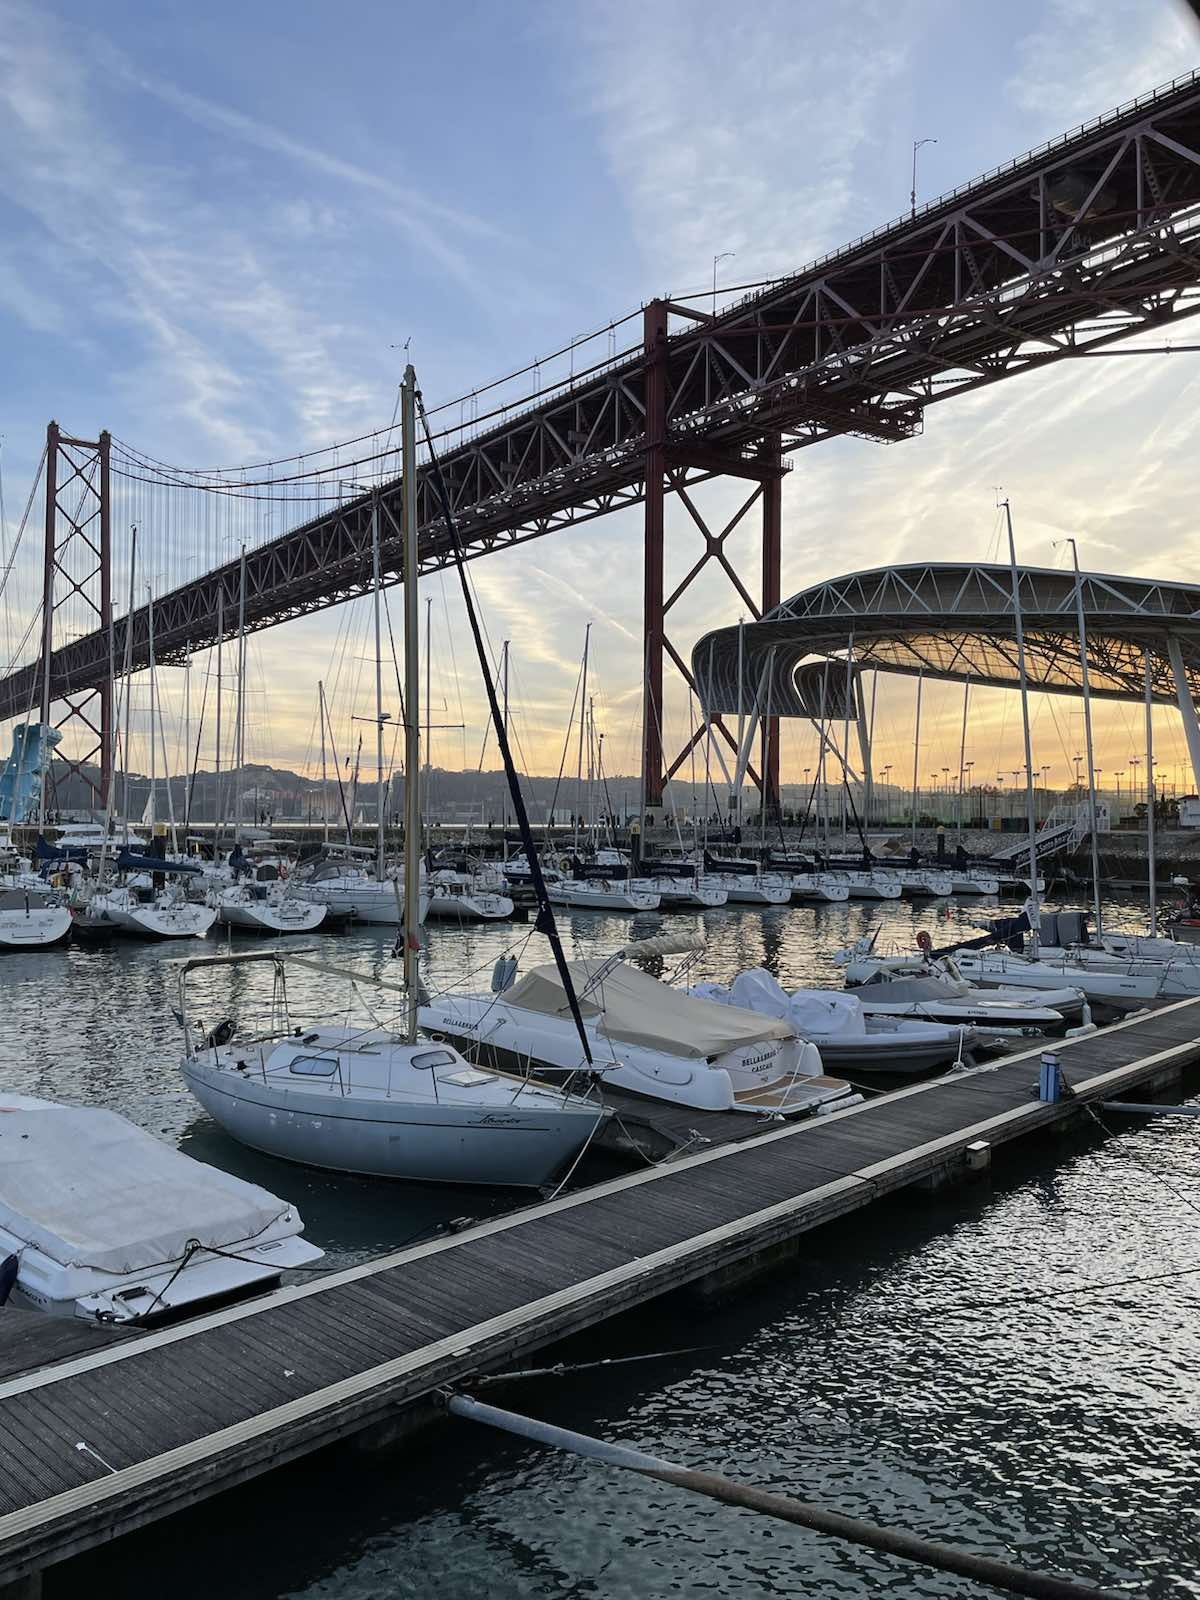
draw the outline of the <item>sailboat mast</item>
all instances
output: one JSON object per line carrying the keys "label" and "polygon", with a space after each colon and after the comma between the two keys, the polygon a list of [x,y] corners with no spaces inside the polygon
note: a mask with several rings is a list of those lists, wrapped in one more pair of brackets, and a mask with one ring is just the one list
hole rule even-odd
{"label": "sailboat mast", "polygon": [[[135,525],[131,530],[130,572],[123,661],[124,725],[121,793],[122,797],[122,816],[125,822],[125,843],[128,843],[128,796],[129,730],[132,668],[132,641],[136,575],[137,530]],[[119,716],[114,722],[113,738],[114,744],[113,771],[114,776],[109,788],[109,799],[106,808],[104,833],[99,866],[100,881],[104,882],[116,767],[115,748]]]}
{"label": "sailboat mast", "polygon": [[427,805],[429,800],[428,783],[431,776],[432,692],[432,627],[431,623],[433,596],[426,596],[425,636],[425,741],[424,745],[426,786],[425,800]]}
{"label": "sailboat mast", "polygon": [[240,560],[238,626],[239,635],[237,692],[235,722],[235,761],[237,776],[235,783],[235,812],[234,831],[235,845],[241,840],[244,780],[244,723],[245,713],[244,688],[246,657],[245,608],[246,598],[246,549],[243,543]]}
{"label": "sailboat mast", "polygon": [[410,363],[405,370],[401,398],[402,448],[402,502],[405,686],[404,969],[407,1004],[407,1040],[416,1042],[418,1005],[419,891],[421,860],[421,836],[418,597],[418,548],[416,458],[416,374]]}
{"label": "sailboat mast", "polygon": [[219,585],[217,600],[216,689],[214,776],[214,815],[213,860],[217,862],[222,820],[221,785],[222,725],[224,600],[223,585]]}
{"label": "sailboat mast", "polygon": [[1072,553],[1075,583],[1075,595],[1079,640],[1088,781],[1089,832],[1093,893],[1093,910],[1096,931],[1098,935],[1102,932],[1102,916],[1097,818],[1097,801],[1086,623],[1081,573],[1079,568],[1075,538],[1068,538]]}
{"label": "sailboat mast", "polygon": [[574,849],[578,854],[579,846],[579,820],[582,814],[583,804],[583,771],[587,694],[587,682],[591,623],[587,622],[585,629],[585,639],[582,662],[577,767],[577,780],[574,837]]}
{"label": "sailboat mast", "polygon": [[969,673],[964,685],[962,718],[960,740],[960,758],[958,776],[958,801],[956,813],[956,830],[961,833],[964,790],[965,747],[970,689],[970,678]]}
{"label": "sailboat mast", "polygon": [[[185,645],[184,682],[184,766],[185,780],[190,776],[189,769],[191,760],[191,668],[190,641]],[[185,837],[189,829],[191,796],[191,782],[185,782],[184,801],[184,816],[183,820]]]}
{"label": "sailboat mast", "polygon": [[156,727],[156,683],[153,604],[152,587],[147,584],[149,694],[150,787],[147,810],[152,832],[157,820],[156,805],[156,758],[157,754]]}
{"label": "sailboat mast", "polygon": [[1144,654],[1145,735],[1147,787],[1147,842],[1150,934],[1154,936],[1157,932],[1156,819],[1155,814],[1156,790],[1153,767],[1154,759],[1153,742],[1151,652],[1146,647]]}
{"label": "sailboat mast", "polygon": [[916,847],[919,782],[919,758],[923,679],[923,669],[919,669],[918,674],[916,703],[912,795],[911,835],[912,845]]}
{"label": "sailboat mast", "polygon": [[326,752],[326,719],[323,680],[319,680],[318,686],[319,704],[319,714],[321,730],[321,756],[323,843],[327,848],[329,840],[329,819]]}
{"label": "sailboat mast", "polygon": [[1026,775],[1026,791],[1030,881],[1030,915],[1032,944],[1036,954],[1040,928],[1040,908],[1038,890],[1036,819],[1031,736],[1023,620],[1010,502],[1006,498],[1004,503],[1010,559],[1015,635],[1017,649]]}
{"label": "sailboat mast", "polygon": [[375,658],[375,706],[377,783],[376,787],[377,835],[376,864],[377,878],[381,883],[384,878],[385,846],[384,813],[384,740],[382,698],[381,570],[379,516],[379,499],[377,489],[372,499],[371,528]]}
{"label": "sailboat mast", "polygon": [[[509,710],[509,660],[510,640],[503,640],[501,665],[502,671],[502,724],[506,743],[508,738]],[[504,800],[504,823],[506,828],[508,821],[508,799],[506,794]],[[507,860],[507,842],[505,842],[502,853]]]}

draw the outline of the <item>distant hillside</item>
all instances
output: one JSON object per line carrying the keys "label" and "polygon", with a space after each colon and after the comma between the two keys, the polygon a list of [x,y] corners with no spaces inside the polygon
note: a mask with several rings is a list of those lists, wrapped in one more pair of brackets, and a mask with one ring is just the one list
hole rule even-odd
{"label": "distant hillside", "polygon": [[[277,820],[322,820],[322,783],[284,768],[247,764],[235,773],[202,770],[191,780],[177,776],[170,779],[170,802],[177,820],[189,815],[200,823],[216,819],[218,795],[224,820],[232,817],[240,794],[243,820],[265,816]],[[427,812],[436,820],[500,822],[512,813],[503,771],[451,771],[435,768],[424,776]],[[65,764],[54,763],[49,805],[55,812],[89,812],[99,808],[99,770],[85,767],[86,778],[68,774]],[[355,789],[350,771],[325,783],[330,820],[341,818],[344,805],[366,821],[374,821],[376,802],[375,773],[363,766]],[[573,776],[557,785],[554,777],[534,776],[520,780],[533,821],[542,822],[553,803],[560,817],[573,813],[581,802]],[[713,814],[728,808],[728,791],[722,779],[711,788],[672,781],[668,803],[687,813]],[[596,811],[619,813],[637,808],[641,778],[618,774],[593,787]],[[143,815],[150,789],[150,777],[141,773],[117,774],[116,807],[135,820]],[[782,802],[786,810],[803,809],[809,794],[804,785],[783,784]],[[395,815],[403,805],[404,778],[394,776],[385,809]],[[156,812],[161,821],[168,817],[167,782],[160,778],[156,787]],[[755,791],[748,787],[747,812],[757,811]]]}

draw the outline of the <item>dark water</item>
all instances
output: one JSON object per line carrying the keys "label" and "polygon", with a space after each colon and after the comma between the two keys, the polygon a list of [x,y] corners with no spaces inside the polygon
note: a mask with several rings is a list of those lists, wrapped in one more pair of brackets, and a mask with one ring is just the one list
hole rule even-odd
{"label": "dark water", "polygon": [[[1029,1153],[992,1185],[925,1202],[902,1196],[810,1237],[797,1265],[733,1302],[701,1312],[681,1301],[639,1311],[574,1343],[576,1359],[703,1345],[692,1354],[505,1390],[502,1404],[945,1540],[1153,1597],[1200,1595],[1198,1404],[1200,1400],[1200,1275],[1050,1299],[1063,1289],[1196,1266],[1198,1123],[1184,1119],[1123,1124],[1117,1139],[1088,1137]],[[100,1593],[352,1600],[388,1596],[482,1597],[787,1595],[954,1597],[983,1590],[455,1422],[388,1452],[340,1448],[248,1485],[186,1516],[58,1570],[48,1594]],[[503,1199],[338,1178],[288,1167],[232,1146],[177,1087],[178,1028],[171,1014],[178,949],[121,945],[0,963],[0,1081],[11,1088],[112,1106],[194,1154],[264,1183],[300,1204],[311,1235],[338,1265],[395,1245],[440,1217],[501,1207]],[[907,947],[917,927],[946,928],[945,908],[899,905],[750,910],[663,919],[671,930],[703,926],[710,940],[701,970],[717,978],[760,962],[788,981],[838,982],[831,952],[877,921]],[[431,984],[476,967],[484,984],[496,953],[529,937],[527,928],[433,929],[428,961]],[[331,961],[387,972],[388,939],[361,933],[320,945]],[[628,921],[580,915],[568,925],[576,950],[609,949],[629,936]],[[313,975],[293,987],[296,1004],[342,1004],[348,987]],[[227,975],[196,984],[204,1015],[221,1013]],[[266,968],[240,979],[239,1006],[267,992]],[[965,922],[987,908],[954,905],[948,919]]]}

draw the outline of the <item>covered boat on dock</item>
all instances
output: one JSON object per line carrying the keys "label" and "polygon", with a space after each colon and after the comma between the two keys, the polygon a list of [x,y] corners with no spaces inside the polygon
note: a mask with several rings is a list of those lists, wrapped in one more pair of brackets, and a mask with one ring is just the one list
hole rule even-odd
{"label": "covered boat on dock", "polygon": [[[605,960],[581,959],[568,964],[593,1058],[593,1069],[605,1083],[645,1097],[707,1110],[796,1115],[847,1099],[850,1085],[825,1076],[819,1052],[785,1022],[699,998],[648,975],[623,959],[634,945]],[[567,993],[555,966],[539,965],[502,993],[445,994],[421,1008],[421,1022],[431,1032],[452,1040],[479,1060],[535,1070],[542,1076],[568,1079],[582,1070],[581,1048]],[[640,941],[643,951],[656,941]]]}
{"label": "covered boat on dock", "polygon": [[292,1205],[261,1188],[182,1154],[113,1112],[91,1107],[76,1107],[25,1095],[1,1094],[0,1099],[0,1262],[8,1263],[14,1303],[58,1315],[127,1323],[161,1319],[274,1286],[284,1270],[316,1262],[324,1253],[303,1238],[301,1217]]}

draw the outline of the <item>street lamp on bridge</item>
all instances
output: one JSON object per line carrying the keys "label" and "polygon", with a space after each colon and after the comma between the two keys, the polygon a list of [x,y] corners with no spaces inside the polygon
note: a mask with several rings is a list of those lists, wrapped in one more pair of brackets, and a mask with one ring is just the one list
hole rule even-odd
{"label": "street lamp on bridge", "polygon": [[939,142],[933,136],[913,141],[912,170],[912,185],[910,197],[911,216],[915,219],[916,213],[917,164],[918,150],[926,144]]}

